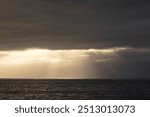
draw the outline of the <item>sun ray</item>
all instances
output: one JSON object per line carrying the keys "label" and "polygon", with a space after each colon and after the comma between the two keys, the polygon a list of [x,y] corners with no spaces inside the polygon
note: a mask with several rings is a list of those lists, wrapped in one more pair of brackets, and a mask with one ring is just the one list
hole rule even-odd
{"label": "sun ray", "polygon": [[120,48],[100,49],[81,49],[61,50],[57,50],[41,49],[35,48],[33,49],[22,50],[8,51],[0,51],[0,77],[27,77],[25,78],[33,77],[37,78],[39,77],[43,77],[52,78],[50,77],[66,78],[77,77],[75,78],[94,77],[99,77],[98,72],[96,69],[96,64],[100,64],[102,62],[106,62],[111,60],[116,54],[116,52],[121,51],[128,48]]}

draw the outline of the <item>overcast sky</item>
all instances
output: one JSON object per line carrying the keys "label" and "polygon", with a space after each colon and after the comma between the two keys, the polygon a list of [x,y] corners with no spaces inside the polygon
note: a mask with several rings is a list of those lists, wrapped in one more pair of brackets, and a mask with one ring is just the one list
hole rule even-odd
{"label": "overcast sky", "polygon": [[[113,67],[117,72],[117,77],[141,77],[150,78],[150,75],[148,71],[150,68],[150,4],[150,0],[0,0],[0,50],[2,51],[19,50],[31,48],[52,49],[88,49],[92,48],[99,49],[104,49],[117,47],[121,47],[132,48],[132,50],[122,51],[117,54],[123,59],[118,59],[111,61]],[[116,74],[104,73],[110,69],[105,63],[102,68],[104,69],[99,72],[105,77],[112,76],[116,77]],[[97,69],[101,66],[97,63],[96,65]],[[5,56],[1,54],[0,57]],[[116,60],[118,64],[116,64]]]}
{"label": "overcast sky", "polygon": [[105,48],[115,46],[125,46],[142,47],[146,47],[150,45],[150,1],[148,0],[85,0],[0,0],[0,49],[6,50],[9,49],[15,49],[35,47],[55,49],[66,48],[72,48],[70,49],[79,48]]}

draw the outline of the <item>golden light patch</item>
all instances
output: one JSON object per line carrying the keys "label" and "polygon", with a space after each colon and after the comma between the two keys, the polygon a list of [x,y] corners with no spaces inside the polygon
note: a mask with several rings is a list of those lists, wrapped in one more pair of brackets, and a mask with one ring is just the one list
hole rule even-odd
{"label": "golden light patch", "polygon": [[109,49],[90,49],[62,50],[58,50],[38,49],[16,50],[17,51],[0,51],[0,77],[5,78],[5,77],[14,78],[20,77],[27,78],[32,78],[45,77],[49,78],[53,77],[64,78],[72,78],[70,77],[78,78],[97,77],[98,71],[94,65],[94,64],[98,64],[101,62],[106,62],[112,58],[109,56],[115,56],[117,51],[123,50],[127,48],[111,48]]}

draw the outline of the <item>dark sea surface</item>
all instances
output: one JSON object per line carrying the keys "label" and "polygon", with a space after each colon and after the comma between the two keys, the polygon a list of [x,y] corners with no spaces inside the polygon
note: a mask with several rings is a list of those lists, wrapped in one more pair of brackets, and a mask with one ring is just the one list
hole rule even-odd
{"label": "dark sea surface", "polygon": [[54,100],[52,99],[59,100],[57,99],[70,100],[74,99],[77,100],[81,99],[90,100],[97,100],[102,99],[107,100],[118,99],[122,100],[123,99],[131,99],[129,100],[138,99],[150,99],[150,80],[16,80],[18,79],[10,80],[6,80],[2,79],[1,81],[0,79],[0,99],[5,99],[7,100],[12,99],[21,100],[19,99],[24,99],[29,100],[27,99],[34,100],[36,99],[41,100]]}

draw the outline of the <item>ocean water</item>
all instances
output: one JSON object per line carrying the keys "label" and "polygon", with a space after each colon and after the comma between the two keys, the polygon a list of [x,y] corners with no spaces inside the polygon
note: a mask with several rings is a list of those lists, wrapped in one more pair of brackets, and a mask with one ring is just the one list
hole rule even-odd
{"label": "ocean water", "polygon": [[10,80],[6,80],[2,79],[1,81],[0,79],[0,99],[7,99],[5,100],[14,99],[19,100],[23,99],[30,100],[58,100],[58,99],[65,100],[80,100],[78,99],[83,100],[81,99],[88,100],[106,100],[121,99],[119,100],[126,99],[131,99],[129,100],[138,99],[150,99],[150,80],[16,80],[18,79]]}

